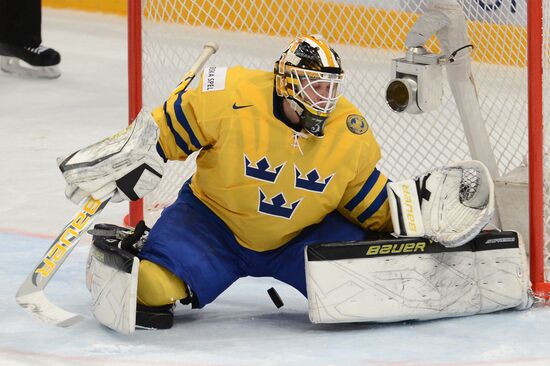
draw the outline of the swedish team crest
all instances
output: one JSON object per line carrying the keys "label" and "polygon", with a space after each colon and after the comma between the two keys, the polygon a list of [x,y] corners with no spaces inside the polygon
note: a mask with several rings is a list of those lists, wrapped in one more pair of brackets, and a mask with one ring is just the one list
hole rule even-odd
{"label": "swedish team crest", "polygon": [[303,197],[291,203],[287,201],[287,200],[282,192],[278,193],[275,197],[268,198],[261,188],[259,188],[259,201],[258,212],[272,216],[276,216],[281,217],[287,219],[291,219],[292,216],[296,209],[303,199]]}
{"label": "swedish team crest", "polygon": [[264,156],[262,159],[255,163],[251,163],[251,161],[245,153],[244,156],[245,176],[269,182],[274,183],[277,179],[281,170],[287,162],[284,162],[278,166],[273,168],[268,159]]}
{"label": "swedish team crest", "polygon": [[321,178],[316,168],[313,169],[304,177],[296,165],[294,165],[295,171],[295,187],[298,188],[314,192],[323,193],[326,187],[329,183],[334,175],[334,173],[324,179]]}
{"label": "swedish team crest", "polygon": [[348,128],[352,133],[357,134],[363,134],[368,131],[368,124],[363,116],[355,114],[352,114],[347,117],[346,123]]}

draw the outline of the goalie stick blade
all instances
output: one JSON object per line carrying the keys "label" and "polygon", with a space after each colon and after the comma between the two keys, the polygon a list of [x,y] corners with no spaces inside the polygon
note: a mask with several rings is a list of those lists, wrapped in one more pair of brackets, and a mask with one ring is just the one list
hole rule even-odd
{"label": "goalie stick blade", "polygon": [[17,303],[24,309],[34,317],[35,317],[46,323],[62,327],[68,327],[84,319],[83,316],[65,310],[54,304],[47,299],[43,291],[36,291],[36,292],[17,297],[16,298]]}
{"label": "goalie stick blade", "polygon": [[69,326],[79,321],[83,316],[66,311],[49,301],[44,294],[44,289],[77,244],[81,237],[92,224],[94,220],[102,211],[112,197],[114,191],[102,199],[96,200],[90,196],[86,197],[81,203],[78,211],[66,225],[44,254],[36,267],[26,278],[17,291],[16,298],[17,303],[33,316],[47,323],[63,327]]}

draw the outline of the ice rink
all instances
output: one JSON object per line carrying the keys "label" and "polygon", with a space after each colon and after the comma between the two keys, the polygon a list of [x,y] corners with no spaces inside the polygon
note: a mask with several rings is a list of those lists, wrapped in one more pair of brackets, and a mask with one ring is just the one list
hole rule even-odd
{"label": "ice rink", "polygon": [[[133,336],[121,336],[98,324],[90,314],[90,298],[84,283],[84,269],[90,238],[84,238],[47,288],[48,297],[68,310],[84,314],[85,320],[69,328],[57,328],[32,319],[15,302],[14,293],[77,207],[64,198],[64,182],[56,166],[57,157],[99,140],[123,128],[127,122],[126,22],[123,17],[44,9],[43,43],[59,50],[62,55],[62,76],[56,80],[37,80],[23,79],[0,73],[0,153],[2,157],[0,181],[0,243],[2,250],[0,274],[0,365],[284,365],[378,365],[382,366],[469,365],[550,365],[550,307],[539,306],[523,312],[507,311],[495,314],[435,321],[380,324],[314,325],[308,321],[306,300],[295,290],[274,280],[249,278],[238,281],[214,303],[201,310],[193,310],[180,305],[176,310],[176,325],[167,331],[137,331]],[[127,204],[112,204],[106,208],[99,221],[119,224],[127,210]],[[265,291],[274,286],[286,304],[280,310],[273,305]]]}

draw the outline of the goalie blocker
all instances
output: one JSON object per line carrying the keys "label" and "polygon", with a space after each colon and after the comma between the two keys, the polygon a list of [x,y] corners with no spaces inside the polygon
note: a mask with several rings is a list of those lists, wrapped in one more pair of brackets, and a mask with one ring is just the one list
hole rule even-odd
{"label": "goalie blocker", "polygon": [[360,322],[366,321],[387,322],[410,320],[424,320],[487,313],[509,308],[526,309],[532,305],[527,259],[522,239],[515,231],[483,232],[467,243],[457,247],[449,248],[428,239],[416,237],[397,238],[387,235],[369,241],[319,244],[306,248],[306,278],[310,320],[315,323]]}

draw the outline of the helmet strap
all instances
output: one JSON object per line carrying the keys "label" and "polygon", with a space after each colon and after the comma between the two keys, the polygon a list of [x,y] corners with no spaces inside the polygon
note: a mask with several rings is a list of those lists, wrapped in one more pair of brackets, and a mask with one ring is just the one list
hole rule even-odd
{"label": "helmet strap", "polygon": [[311,134],[316,137],[320,138],[324,136],[324,129],[325,123],[327,118],[315,115],[305,110],[300,116],[300,120],[303,127],[305,129]]}
{"label": "helmet strap", "polygon": [[287,98],[287,100],[289,101],[291,108],[299,115],[297,116],[301,116],[304,110],[301,105],[292,98]]}
{"label": "helmet strap", "polygon": [[317,137],[324,137],[324,127],[327,117],[323,117],[315,115],[309,112],[298,102],[292,98],[286,98],[289,102],[292,109],[297,113],[300,118],[300,123],[302,127],[311,134]]}

